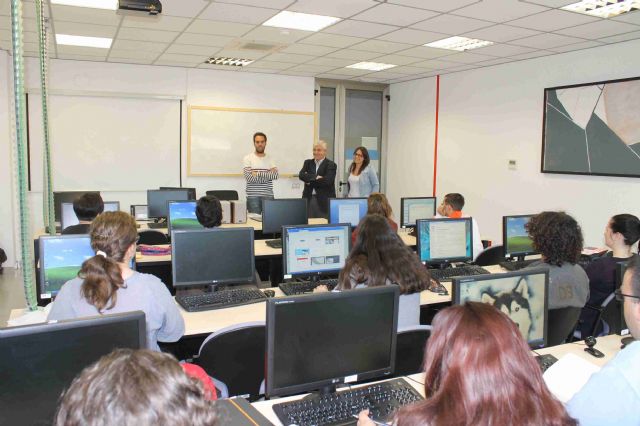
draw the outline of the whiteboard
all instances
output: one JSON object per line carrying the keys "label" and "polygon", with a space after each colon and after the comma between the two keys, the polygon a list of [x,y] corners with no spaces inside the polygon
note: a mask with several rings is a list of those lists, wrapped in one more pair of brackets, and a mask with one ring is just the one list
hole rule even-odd
{"label": "whiteboard", "polygon": [[[54,191],[89,190],[112,191],[137,191],[166,186],[180,186],[180,140],[181,108],[179,99],[167,99],[49,94],[49,113],[51,152]],[[30,94],[28,111],[29,121],[30,167],[31,187],[32,191],[43,191],[43,169],[42,164],[43,139],[41,98],[39,94]]]}
{"label": "whiteboard", "polygon": [[316,126],[316,113],[295,111],[226,108],[190,106],[188,110],[188,124],[189,130],[187,166],[189,176],[242,176],[243,158],[254,150],[252,135],[256,132],[264,132],[267,136],[267,145],[265,151],[278,168],[280,176],[297,174],[302,167],[305,159],[311,158]]}

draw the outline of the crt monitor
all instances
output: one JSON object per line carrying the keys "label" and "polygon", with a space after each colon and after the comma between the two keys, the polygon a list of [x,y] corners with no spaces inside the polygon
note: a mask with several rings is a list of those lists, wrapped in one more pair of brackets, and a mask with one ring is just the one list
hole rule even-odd
{"label": "crt monitor", "polygon": [[403,197],[401,200],[401,227],[405,228],[410,227],[416,227],[416,220],[432,218],[436,215],[436,197]]}
{"label": "crt monitor", "polygon": [[168,214],[168,201],[186,201],[191,200],[188,189],[177,189],[175,190],[147,190],[147,200],[148,218],[167,218]]}
{"label": "crt monitor", "polygon": [[346,259],[350,252],[351,236],[351,226],[347,224],[330,224],[324,225],[287,226],[283,228],[283,264],[284,278],[291,278],[295,276],[305,276],[325,274],[336,274],[344,267]]}
{"label": "crt monitor", "polygon": [[203,228],[196,216],[196,201],[170,201],[168,207],[168,228],[170,233],[172,230],[193,229],[199,229]]}
{"label": "crt monitor", "polygon": [[267,299],[266,342],[267,352],[266,393],[268,397],[298,393],[316,390],[333,391],[336,384],[354,382],[391,375],[395,369],[396,333],[399,292],[398,286],[390,285],[378,287],[271,299]]}
{"label": "crt monitor", "polygon": [[54,203],[55,217],[55,221],[60,222],[62,214],[62,208],[61,204],[65,202],[72,203],[77,198],[88,192],[94,192],[100,194],[100,191],[66,191],[62,192],[53,192]]}
{"label": "crt monitor", "polygon": [[368,207],[367,198],[330,198],[329,203],[329,223],[350,223],[352,227],[358,226],[359,222],[367,213]]}
{"label": "crt monitor", "polygon": [[160,190],[187,190],[189,194],[189,200],[195,200],[197,199],[196,194],[196,190],[195,188],[177,187],[159,187]]}
{"label": "crt monitor", "polygon": [[141,349],[146,347],[146,337],[145,314],[139,310],[125,314],[103,315],[68,321],[0,329],[0,414],[0,423],[8,425],[50,425],[54,417],[61,393],[83,369],[117,348]]}
{"label": "crt monitor", "polygon": [[547,334],[548,291],[549,279],[547,269],[533,269],[514,272],[453,278],[452,283],[452,299],[455,304],[462,304],[469,301],[476,302],[489,303],[510,317],[517,325],[525,339],[532,348],[545,346]]}
{"label": "crt monitor", "polygon": [[451,262],[463,262],[473,260],[472,222],[472,218],[458,218],[456,219],[446,218],[417,219],[417,249],[420,260],[428,265],[444,265]]}
{"label": "crt monitor", "polygon": [[283,226],[292,225],[305,225],[308,223],[307,206],[307,200],[302,197],[297,199],[266,199],[263,201],[262,222],[262,230],[263,234],[281,234]]}
{"label": "crt monitor", "polygon": [[530,214],[528,215],[521,215],[503,216],[503,244],[505,257],[516,257],[522,259],[526,256],[539,253],[534,249],[532,240],[528,234],[525,227],[533,216]]}
{"label": "crt monitor", "polygon": [[254,282],[255,276],[254,247],[254,228],[201,228],[203,229],[179,230],[171,232],[172,266],[173,286],[180,287],[231,284],[245,284]]}
{"label": "crt monitor", "polygon": [[[73,203],[66,203],[66,202],[61,205],[62,216],[61,217],[61,229],[63,230],[70,226],[79,224],[79,220],[77,217],[73,208]],[[120,203],[117,201],[104,201],[104,212],[111,211],[120,211]]]}

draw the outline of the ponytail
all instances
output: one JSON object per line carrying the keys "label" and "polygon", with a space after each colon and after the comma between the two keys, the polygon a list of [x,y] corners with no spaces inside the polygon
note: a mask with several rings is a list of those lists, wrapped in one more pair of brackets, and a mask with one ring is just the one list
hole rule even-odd
{"label": "ponytail", "polygon": [[117,289],[124,287],[124,282],[119,264],[114,260],[101,255],[97,255],[83,262],[79,275],[84,281],[81,290],[82,296],[101,313],[105,309],[109,310],[115,306],[117,299]]}

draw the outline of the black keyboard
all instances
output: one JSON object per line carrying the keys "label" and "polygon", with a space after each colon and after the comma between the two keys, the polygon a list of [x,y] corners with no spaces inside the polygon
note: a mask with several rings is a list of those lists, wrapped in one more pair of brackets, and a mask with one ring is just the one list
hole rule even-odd
{"label": "black keyboard", "polygon": [[552,365],[556,362],[558,361],[558,359],[552,355],[548,354],[544,354],[546,355],[539,355],[535,356],[535,358],[539,365],[543,373]]}
{"label": "black keyboard", "polygon": [[265,241],[266,245],[272,248],[279,249],[277,248],[281,249],[283,247],[281,239],[274,239],[270,240],[267,240]]}
{"label": "black keyboard", "polygon": [[338,279],[328,279],[326,280],[315,281],[293,282],[284,282],[279,284],[279,287],[283,292],[287,296],[303,294],[307,293],[311,293],[317,286],[322,285],[327,286],[329,291],[331,291],[336,287],[338,283]]}
{"label": "black keyboard", "polygon": [[180,295],[176,296],[176,300],[187,312],[192,312],[219,309],[265,301],[267,298],[263,292],[257,289],[248,288],[250,289],[240,289],[222,290],[209,293],[205,293],[192,295]]}
{"label": "black keyboard", "polygon": [[404,406],[420,401],[424,399],[417,391],[402,378],[350,390],[337,392],[325,395],[313,395],[296,401],[272,405],[273,409],[282,424],[303,426],[310,425],[339,425],[356,424],[359,412],[369,408],[371,418],[377,421],[387,422],[392,419],[395,411]]}
{"label": "black keyboard", "polygon": [[431,269],[429,270],[431,277],[440,281],[451,281],[452,277],[463,276],[471,276],[478,275],[489,274],[490,272],[483,268],[475,265],[468,265],[454,268],[436,269]]}
{"label": "black keyboard", "polygon": [[509,261],[499,262],[499,265],[503,268],[509,271],[516,271],[524,268],[529,266],[533,263],[539,261],[539,259],[531,259],[533,260],[513,261]]}
{"label": "black keyboard", "polygon": [[168,227],[168,224],[166,223],[160,223],[150,222],[146,224],[149,229],[163,229]]}

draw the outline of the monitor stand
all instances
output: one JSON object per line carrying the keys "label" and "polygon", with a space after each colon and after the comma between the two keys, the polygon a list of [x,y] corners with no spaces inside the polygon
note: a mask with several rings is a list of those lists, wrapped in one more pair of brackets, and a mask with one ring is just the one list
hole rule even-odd
{"label": "monitor stand", "polygon": [[427,265],[427,269],[445,269],[453,267],[451,266],[453,265],[449,262],[440,262],[442,263]]}
{"label": "monitor stand", "polygon": [[303,398],[303,400],[307,400],[316,399],[335,393],[337,389],[335,384],[330,384],[332,385],[327,385],[317,390],[312,392],[308,395]]}

